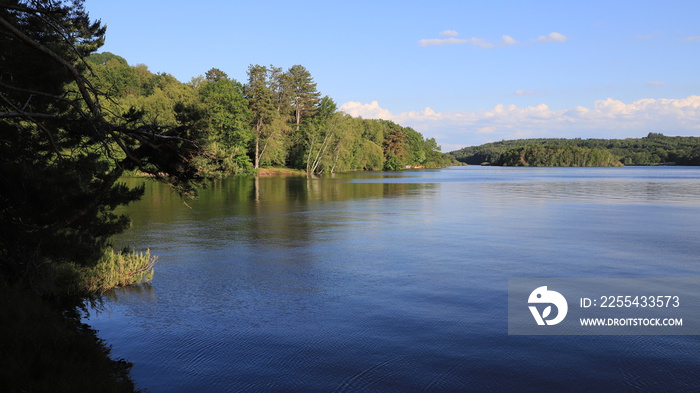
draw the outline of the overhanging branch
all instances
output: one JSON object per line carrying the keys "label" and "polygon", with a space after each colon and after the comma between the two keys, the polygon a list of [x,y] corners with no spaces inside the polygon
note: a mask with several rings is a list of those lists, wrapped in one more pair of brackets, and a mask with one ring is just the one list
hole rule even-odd
{"label": "overhanging branch", "polygon": [[19,117],[28,118],[54,119],[60,118],[58,116],[41,113],[18,112],[0,112],[0,118],[15,118]]}
{"label": "overhanging branch", "polygon": [[101,114],[99,108],[92,97],[80,72],[69,62],[58,55],[50,49],[28,36],[3,18],[0,16],[0,27],[4,28],[27,45],[44,54],[65,68],[69,72],[76,83],[83,99],[93,115],[98,118],[101,118]]}

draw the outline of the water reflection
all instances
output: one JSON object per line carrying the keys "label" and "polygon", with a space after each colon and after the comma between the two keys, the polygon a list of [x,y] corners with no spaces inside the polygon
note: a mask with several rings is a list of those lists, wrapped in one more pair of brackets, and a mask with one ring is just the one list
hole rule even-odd
{"label": "water reflection", "polygon": [[114,291],[107,301],[112,309],[90,320],[118,355],[135,363],[135,380],[152,391],[378,391],[521,390],[525,385],[537,390],[596,390],[603,386],[612,390],[645,389],[700,390],[698,345],[692,338],[644,337],[609,337],[549,338],[507,336],[506,303],[507,280],[512,277],[663,277],[700,275],[697,258],[700,253],[700,171],[683,168],[465,168],[433,171],[346,174],[315,178],[235,178],[215,182],[187,207],[164,187],[149,183],[144,200],[128,207],[135,226],[116,241],[140,248],[150,247],[160,257],[153,283],[140,289]]}

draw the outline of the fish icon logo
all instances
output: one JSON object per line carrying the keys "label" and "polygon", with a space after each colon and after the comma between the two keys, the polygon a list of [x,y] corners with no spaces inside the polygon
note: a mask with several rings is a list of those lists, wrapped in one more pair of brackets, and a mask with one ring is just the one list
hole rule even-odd
{"label": "fish icon logo", "polygon": [[[565,318],[568,311],[568,304],[565,298],[559,292],[548,290],[546,285],[537,288],[529,295],[528,302],[530,304],[548,304],[548,306],[543,309],[541,315],[536,305],[529,305],[529,308],[538,325],[555,325],[559,323]],[[547,319],[552,311],[552,305],[556,306],[557,310],[556,318]]]}

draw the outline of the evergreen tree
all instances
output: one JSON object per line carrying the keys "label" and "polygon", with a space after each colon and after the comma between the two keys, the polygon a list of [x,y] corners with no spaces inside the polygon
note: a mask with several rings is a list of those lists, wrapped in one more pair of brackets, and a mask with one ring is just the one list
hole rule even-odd
{"label": "evergreen tree", "polygon": [[320,94],[317,90],[317,85],[313,80],[309,71],[304,67],[300,65],[294,65],[288,71],[288,80],[290,92],[291,103],[294,113],[295,124],[298,132],[302,120],[312,116],[319,103]]}
{"label": "evergreen tree", "polygon": [[228,75],[224,72],[221,70],[217,68],[213,68],[211,69],[205,73],[205,80],[209,82],[213,82],[224,81],[229,80]]}
{"label": "evergreen tree", "polygon": [[252,114],[251,123],[254,130],[254,168],[259,168],[260,162],[260,158],[264,153],[267,146],[267,142],[273,131],[270,126],[279,116],[277,112],[272,90],[270,89],[268,77],[268,71],[267,67],[258,65],[250,65],[248,71],[248,82],[245,86],[245,96],[248,101],[250,110]]}
{"label": "evergreen tree", "polygon": [[21,282],[43,293],[60,291],[59,284],[62,280],[70,283],[76,273],[72,266],[87,266],[96,262],[107,246],[110,236],[123,231],[129,224],[127,217],[113,214],[113,208],[140,198],[143,188],[131,189],[117,182],[124,169],[137,168],[167,182],[183,193],[191,192],[197,173],[191,161],[198,153],[198,148],[187,139],[190,130],[185,127],[162,127],[144,124],[140,111],[130,110],[120,116],[122,120],[117,125],[104,116],[98,92],[88,80],[89,68],[85,58],[103,44],[105,29],[99,22],[91,21],[80,0],[50,1],[9,0],[0,5],[0,155],[0,273],[8,282]]}

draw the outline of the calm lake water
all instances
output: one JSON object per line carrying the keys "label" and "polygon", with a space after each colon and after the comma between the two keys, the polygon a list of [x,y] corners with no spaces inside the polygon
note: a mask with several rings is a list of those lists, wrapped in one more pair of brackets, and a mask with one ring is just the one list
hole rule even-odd
{"label": "calm lake water", "polygon": [[161,185],[149,184],[144,199],[127,208],[135,224],[116,244],[150,249],[159,258],[153,284],[111,293],[103,311],[87,320],[113,348],[113,355],[134,362],[133,379],[151,392],[300,391],[306,392],[579,391],[700,391],[700,336],[508,336],[507,279],[531,277],[700,277],[700,169],[672,167],[581,168],[505,168],[472,166],[396,173],[353,173],[313,179],[289,177],[235,178],[217,182],[188,207]]}

